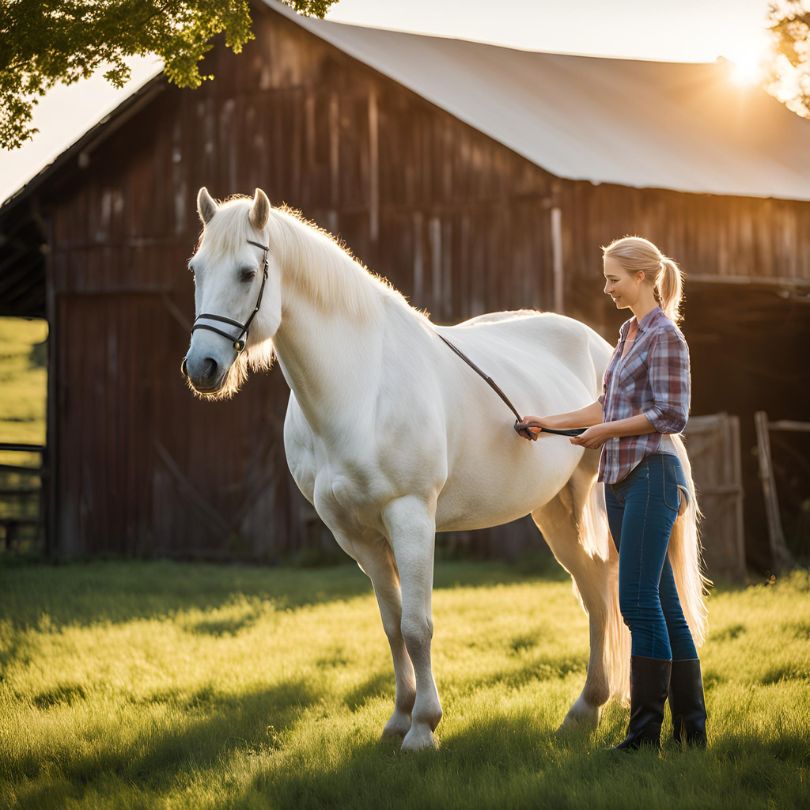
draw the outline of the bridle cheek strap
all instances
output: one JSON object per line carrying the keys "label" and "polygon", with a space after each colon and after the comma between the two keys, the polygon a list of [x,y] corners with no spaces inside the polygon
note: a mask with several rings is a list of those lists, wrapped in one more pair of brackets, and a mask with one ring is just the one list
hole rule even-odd
{"label": "bridle cheek strap", "polygon": [[[191,331],[193,332],[198,329],[204,329],[215,333],[233,342],[233,347],[238,355],[245,349],[250,327],[253,320],[260,309],[269,272],[269,247],[251,240],[246,240],[250,244],[258,247],[264,251],[263,260],[263,278],[255,307],[244,324],[222,316],[204,313],[200,314],[196,319]],[[241,330],[234,340],[233,335],[215,326],[205,323],[199,323],[200,319],[210,320],[230,325]]]}

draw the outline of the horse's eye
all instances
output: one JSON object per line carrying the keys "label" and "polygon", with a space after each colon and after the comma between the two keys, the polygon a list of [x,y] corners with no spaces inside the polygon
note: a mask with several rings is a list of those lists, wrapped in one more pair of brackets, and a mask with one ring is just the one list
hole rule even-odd
{"label": "horse's eye", "polygon": [[239,273],[241,281],[246,283],[252,281],[255,277],[256,273],[255,269],[249,268],[242,268]]}

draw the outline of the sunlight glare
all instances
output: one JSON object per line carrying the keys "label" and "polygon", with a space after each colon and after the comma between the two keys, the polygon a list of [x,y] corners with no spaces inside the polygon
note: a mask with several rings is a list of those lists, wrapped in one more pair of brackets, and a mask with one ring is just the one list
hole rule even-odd
{"label": "sunlight glare", "polygon": [[733,83],[739,86],[754,86],[763,76],[763,71],[762,67],[757,61],[751,60],[734,61],[731,73],[731,79]]}
{"label": "sunlight glare", "polygon": [[735,43],[734,49],[729,49],[725,55],[730,63],[730,80],[739,87],[750,87],[762,81],[765,77],[765,66],[769,49],[769,45],[767,40],[764,36],[744,43]]}

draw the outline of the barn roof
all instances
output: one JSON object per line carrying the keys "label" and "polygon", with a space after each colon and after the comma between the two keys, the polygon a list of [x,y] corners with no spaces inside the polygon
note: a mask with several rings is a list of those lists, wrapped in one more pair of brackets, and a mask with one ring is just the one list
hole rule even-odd
{"label": "barn roof", "polygon": [[[729,82],[727,63],[669,63],[526,51],[468,41],[357,26],[303,17],[277,0],[263,0],[267,6],[328,43],[435,104],[554,175],[567,179],[710,194],[810,200],[810,120],[798,117],[760,88],[737,89]],[[0,205],[0,217],[90,146],[105,138],[166,86],[161,74],[148,81],[45,167]]]}
{"label": "barn roof", "polygon": [[810,120],[800,118],[760,88],[736,88],[729,80],[728,63],[671,63],[532,52],[466,41],[348,25],[302,17],[275,0],[264,0],[270,7],[334,46],[394,80],[555,175],[576,180],[717,194],[810,200]]}

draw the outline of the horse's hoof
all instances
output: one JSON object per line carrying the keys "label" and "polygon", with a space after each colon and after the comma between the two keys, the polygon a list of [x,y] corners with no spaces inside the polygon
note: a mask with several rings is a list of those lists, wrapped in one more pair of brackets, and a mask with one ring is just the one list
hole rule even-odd
{"label": "horse's hoof", "polygon": [[384,727],[382,734],[383,738],[390,737],[405,737],[411,729],[411,716],[396,710]]}
{"label": "horse's hoof", "polygon": [[593,731],[597,728],[599,721],[601,712],[600,707],[590,705],[581,696],[573,705],[568,712],[557,732],[559,734],[564,734],[570,731],[579,730]]}
{"label": "horse's hoof", "polygon": [[438,746],[435,738],[433,734],[427,726],[418,727],[413,725],[404,738],[401,748],[402,751],[415,751],[429,749],[436,749]]}

